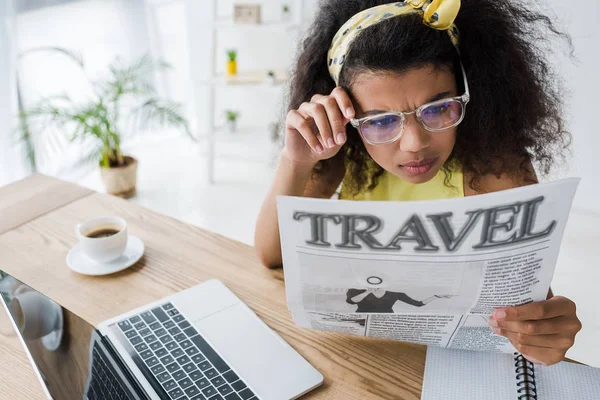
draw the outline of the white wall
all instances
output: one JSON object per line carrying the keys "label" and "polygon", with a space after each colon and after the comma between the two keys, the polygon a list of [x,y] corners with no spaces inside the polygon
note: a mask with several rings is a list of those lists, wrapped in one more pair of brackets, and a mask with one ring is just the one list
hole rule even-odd
{"label": "white wall", "polygon": [[600,123],[598,119],[600,103],[600,41],[600,31],[597,26],[600,19],[600,2],[593,0],[582,0],[575,3],[558,0],[547,0],[550,7],[558,15],[564,30],[572,36],[577,61],[574,63],[563,54],[555,56],[557,70],[565,81],[565,86],[571,91],[571,96],[567,99],[565,113],[568,123],[568,127],[573,136],[573,154],[568,163],[569,167],[557,172],[557,176],[571,175],[581,177],[582,181],[575,199],[574,207],[580,210],[600,213],[600,166],[597,162],[599,158],[598,153],[600,149]]}

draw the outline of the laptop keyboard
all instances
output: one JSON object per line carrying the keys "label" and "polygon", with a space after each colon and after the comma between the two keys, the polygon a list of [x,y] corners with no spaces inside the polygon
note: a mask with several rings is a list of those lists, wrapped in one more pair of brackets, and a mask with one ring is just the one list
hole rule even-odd
{"label": "laptop keyboard", "polygon": [[118,326],[159,383],[173,400],[258,400],[258,398],[183,316],[170,302],[162,306],[140,314],[118,323]]}
{"label": "laptop keyboard", "polygon": [[88,400],[128,400],[129,398],[126,392],[113,372],[112,368],[105,361],[98,350],[97,344],[94,344],[93,353],[92,374],[90,383],[86,393]]}

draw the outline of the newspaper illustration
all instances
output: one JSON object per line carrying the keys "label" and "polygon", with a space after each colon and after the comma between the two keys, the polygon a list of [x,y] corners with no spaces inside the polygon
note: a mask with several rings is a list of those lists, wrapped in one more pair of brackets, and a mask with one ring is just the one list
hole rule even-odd
{"label": "newspaper illustration", "polygon": [[515,350],[506,338],[494,334],[486,322],[495,308],[545,300],[550,286],[564,230],[579,179],[570,178],[558,181],[465,198],[414,202],[325,200],[280,196],[277,200],[288,306],[297,325],[306,328],[439,346],[483,351],[510,352]]}

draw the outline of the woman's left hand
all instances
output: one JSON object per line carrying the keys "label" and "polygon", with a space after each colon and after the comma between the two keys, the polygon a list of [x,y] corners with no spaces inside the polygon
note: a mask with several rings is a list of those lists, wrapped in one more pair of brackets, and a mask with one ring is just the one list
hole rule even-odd
{"label": "woman's left hand", "polygon": [[576,306],[574,302],[562,296],[554,296],[547,300],[513,307],[497,308],[488,322],[496,334],[507,337],[516,349],[529,360],[537,364],[550,365],[557,363],[563,360],[567,351],[574,343],[575,335],[580,331],[582,326],[576,314]]}

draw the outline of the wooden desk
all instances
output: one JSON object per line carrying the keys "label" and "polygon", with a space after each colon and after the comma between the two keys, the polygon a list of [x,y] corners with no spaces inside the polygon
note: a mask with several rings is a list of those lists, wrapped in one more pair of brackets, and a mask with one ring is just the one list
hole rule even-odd
{"label": "wooden desk", "polygon": [[[307,330],[296,327],[287,308],[282,270],[267,270],[258,262],[251,247],[151,211],[116,197],[87,192],[75,185],[67,184],[48,177],[36,176],[0,190],[0,210],[6,209],[5,196],[10,198],[9,208],[17,204],[29,220],[16,223],[0,235],[0,264],[6,272],[49,297],[71,312],[95,326],[109,318],[195,285],[210,278],[220,279],[272,328],[324,375],[325,379],[323,386],[303,397],[309,399],[420,399],[425,359],[425,347],[416,345]],[[65,256],[75,243],[74,228],[78,222],[100,215],[119,215],[127,220],[130,233],[139,236],[146,244],[146,253],[138,264],[122,272],[102,277],[89,277],[72,272],[66,265]],[[31,196],[27,181],[46,187],[44,195]],[[62,198],[44,207],[44,198]],[[22,393],[15,394],[14,398],[22,398]]]}

